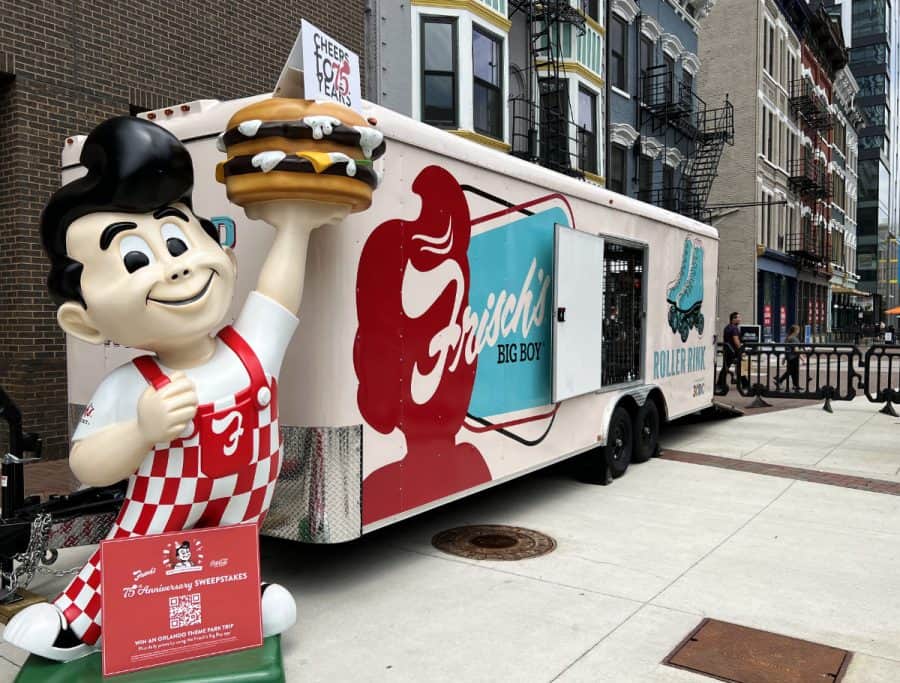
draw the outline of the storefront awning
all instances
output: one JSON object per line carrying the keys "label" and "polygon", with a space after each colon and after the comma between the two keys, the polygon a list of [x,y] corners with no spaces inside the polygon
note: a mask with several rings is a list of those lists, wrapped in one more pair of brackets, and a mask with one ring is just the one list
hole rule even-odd
{"label": "storefront awning", "polygon": [[832,294],[847,294],[857,296],[867,297],[871,297],[872,293],[867,292],[851,288],[846,287],[839,285],[832,285]]}

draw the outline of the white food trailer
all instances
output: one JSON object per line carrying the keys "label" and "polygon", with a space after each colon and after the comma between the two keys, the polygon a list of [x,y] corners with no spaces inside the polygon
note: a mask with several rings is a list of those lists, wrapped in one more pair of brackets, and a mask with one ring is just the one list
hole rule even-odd
{"label": "white food trailer", "polygon": [[[310,542],[343,542],[409,516],[579,454],[600,479],[623,474],[628,464],[653,456],[660,422],[700,410],[712,404],[718,234],[709,226],[487,148],[368,103],[362,115],[376,118],[388,149],[374,167],[384,176],[370,209],[312,233],[299,328],[288,351],[279,384],[284,464],[263,534]],[[219,226],[223,242],[236,248],[239,266],[234,315],[254,282],[274,232],[265,224],[249,220],[215,179],[215,165],[224,159],[215,142],[233,113],[258,97],[226,102],[200,101],[143,114],[176,134],[190,150],[195,166],[194,210]],[[126,348],[93,346],[68,338],[69,410],[74,422],[104,375],[137,354]],[[78,164],[83,137],[67,139],[63,154],[64,183],[84,173]]]}

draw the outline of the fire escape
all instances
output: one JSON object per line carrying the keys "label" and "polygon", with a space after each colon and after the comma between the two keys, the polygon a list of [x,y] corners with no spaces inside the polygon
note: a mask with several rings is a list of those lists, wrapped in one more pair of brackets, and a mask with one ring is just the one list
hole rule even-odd
{"label": "fire escape", "polygon": [[[789,185],[800,197],[811,212],[802,219],[799,231],[788,235],[786,249],[808,267],[827,273],[830,268],[830,236],[826,228],[825,207],[832,194],[831,180],[825,160],[819,158],[813,148],[804,145],[799,158],[790,160]],[[809,137],[817,143],[833,126],[833,116],[811,82],[804,77],[792,81],[790,103],[791,109]]]}
{"label": "fire escape", "polygon": [[513,155],[574,177],[584,177],[579,166],[576,140],[570,132],[576,129],[572,117],[564,63],[561,54],[564,45],[574,43],[585,31],[585,18],[566,0],[509,0],[510,19],[518,12],[524,13],[528,29],[531,63],[526,76],[526,91],[523,96],[510,98]]}
{"label": "fire escape", "polygon": [[664,179],[662,183],[655,183],[648,196],[640,196],[643,200],[705,222],[711,218],[707,203],[725,145],[734,145],[734,117],[733,106],[726,96],[724,106],[711,110],[686,82],[677,80],[670,65],[664,64],[642,70],[640,81],[640,131],[648,130],[666,142],[662,154],[668,154],[670,138],[675,149],[685,142],[684,167],[678,186],[667,186]]}

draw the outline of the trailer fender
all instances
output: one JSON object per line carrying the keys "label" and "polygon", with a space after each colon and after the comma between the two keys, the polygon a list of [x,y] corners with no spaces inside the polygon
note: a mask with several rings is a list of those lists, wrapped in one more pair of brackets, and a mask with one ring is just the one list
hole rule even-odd
{"label": "trailer fender", "polygon": [[643,406],[647,400],[655,400],[650,398],[651,394],[660,395],[660,415],[664,420],[667,413],[665,402],[662,398],[662,394],[658,386],[654,384],[648,384],[607,393],[609,398],[604,409],[601,420],[598,443],[601,447],[606,445],[609,427],[613,412],[619,405],[623,405],[633,417],[639,407]]}

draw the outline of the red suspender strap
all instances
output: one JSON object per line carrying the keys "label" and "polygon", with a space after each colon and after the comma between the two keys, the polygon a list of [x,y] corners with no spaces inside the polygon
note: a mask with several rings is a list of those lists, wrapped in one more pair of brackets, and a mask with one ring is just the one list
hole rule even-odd
{"label": "red suspender strap", "polygon": [[226,326],[217,334],[223,341],[238,357],[241,362],[244,366],[251,380],[251,385],[256,389],[269,386],[264,369],[256,355],[249,345],[234,328],[230,326]]}
{"label": "red suspender strap", "polygon": [[152,356],[146,355],[134,359],[133,363],[138,370],[147,382],[159,390],[170,382],[168,376],[164,374]]}

